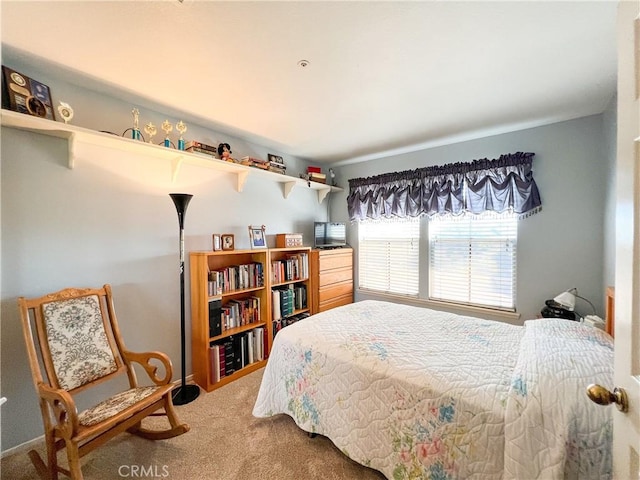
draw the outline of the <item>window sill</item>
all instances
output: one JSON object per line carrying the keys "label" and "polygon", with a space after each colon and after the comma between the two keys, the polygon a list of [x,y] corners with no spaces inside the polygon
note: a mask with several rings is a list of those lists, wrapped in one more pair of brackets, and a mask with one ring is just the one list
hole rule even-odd
{"label": "window sill", "polygon": [[376,292],[364,289],[356,289],[357,293],[364,299],[383,300],[429,308],[436,310],[441,310],[463,315],[473,316],[487,319],[501,321],[516,325],[521,325],[520,317],[519,313],[495,309],[464,305],[445,302],[421,299],[416,297],[385,293]]}

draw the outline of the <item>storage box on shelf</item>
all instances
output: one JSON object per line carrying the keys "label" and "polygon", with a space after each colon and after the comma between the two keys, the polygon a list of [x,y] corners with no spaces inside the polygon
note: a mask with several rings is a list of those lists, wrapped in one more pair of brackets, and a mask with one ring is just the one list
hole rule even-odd
{"label": "storage box on shelf", "polygon": [[271,317],[269,336],[270,344],[279,330],[298,320],[309,316],[310,312],[311,299],[313,295],[309,283],[309,257],[310,247],[290,247],[269,249],[269,279],[270,303],[269,310]]}
{"label": "storage box on shelf", "polygon": [[315,249],[310,251],[310,285],[313,293],[312,298],[311,313],[314,314],[353,302],[353,249],[349,247],[330,249]]}
{"label": "storage box on shelf", "polygon": [[192,364],[194,380],[207,392],[233,381],[264,366],[270,349],[269,327],[268,255],[267,250],[237,250],[229,251],[190,252],[192,347]]}

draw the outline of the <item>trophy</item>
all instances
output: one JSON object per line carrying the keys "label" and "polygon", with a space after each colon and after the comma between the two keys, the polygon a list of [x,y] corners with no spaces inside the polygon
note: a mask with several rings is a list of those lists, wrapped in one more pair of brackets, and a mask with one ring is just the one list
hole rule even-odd
{"label": "trophy", "polygon": [[61,101],[60,100],[59,105],[57,108],[60,115],[63,119],[65,124],[66,124],[73,118],[74,114],[74,112],[71,106],[67,103]]}
{"label": "trophy", "polygon": [[180,133],[180,137],[178,141],[178,150],[185,150],[185,142],[183,136],[183,134],[187,131],[187,127],[181,119],[176,125],[176,130]]}
{"label": "trophy", "polygon": [[153,123],[149,122],[149,123],[145,125],[144,130],[145,132],[149,137],[148,143],[152,143],[152,139],[155,134],[157,133],[157,129],[155,125]]}
{"label": "trophy", "polygon": [[133,118],[132,139],[136,140],[140,140],[141,133],[139,129],[139,111],[136,107],[132,111]]}
{"label": "trophy", "polygon": [[172,130],[173,129],[173,125],[167,120],[165,120],[162,124],[162,130],[164,131],[166,135],[164,141],[164,146],[169,148],[171,146],[171,142],[169,138],[169,134]]}

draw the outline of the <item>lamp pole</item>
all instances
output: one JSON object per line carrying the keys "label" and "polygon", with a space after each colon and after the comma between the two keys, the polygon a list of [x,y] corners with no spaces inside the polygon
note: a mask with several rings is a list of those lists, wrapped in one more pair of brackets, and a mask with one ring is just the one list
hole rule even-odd
{"label": "lamp pole", "polygon": [[189,194],[172,193],[169,194],[173,201],[177,210],[179,226],[180,272],[180,300],[181,322],[181,384],[173,389],[172,394],[173,403],[176,405],[183,405],[191,402],[198,397],[200,390],[197,385],[186,385],[186,369],[185,346],[186,338],[185,323],[184,258],[184,219],[187,207],[193,195]]}

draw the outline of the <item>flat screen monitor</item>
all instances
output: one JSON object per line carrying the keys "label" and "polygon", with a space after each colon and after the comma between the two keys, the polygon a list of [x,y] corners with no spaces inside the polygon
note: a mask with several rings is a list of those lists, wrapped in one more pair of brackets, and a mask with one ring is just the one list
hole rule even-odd
{"label": "flat screen monitor", "polygon": [[341,222],[315,222],[314,229],[314,248],[336,248],[346,246],[346,224]]}

